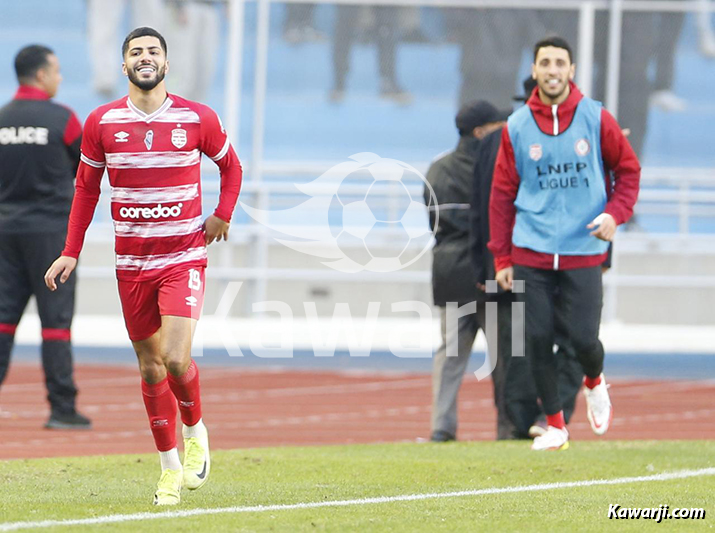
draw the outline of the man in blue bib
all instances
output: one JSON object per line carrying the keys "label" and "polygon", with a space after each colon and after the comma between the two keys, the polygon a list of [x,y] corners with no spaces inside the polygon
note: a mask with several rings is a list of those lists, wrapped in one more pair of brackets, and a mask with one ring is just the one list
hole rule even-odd
{"label": "man in blue bib", "polygon": [[[540,399],[547,418],[547,432],[535,439],[532,448],[538,450],[567,448],[569,438],[558,393],[557,366],[553,350],[555,305],[564,306],[569,336],[583,369],[588,418],[594,433],[601,435],[607,431],[612,417],[612,407],[603,373],[604,350],[598,338],[602,304],[601,267],[617,228],[631,217],[639,190],[640,166],[636,156],[613,116],[597,102],[584,96],[573,82],[575,72],[570,45],[560,37],[552,37],[535,44],[532,74],[538,85],[525,105],[512,114],[502,133],[502,140],[495,167],[490,204],[490,248],[495,258],[496,280],[506,290],[513,290],[518,301],[525,302],[526,355],[530,360]],[[561,296],[557,302],[553,297],[557,288]]]}

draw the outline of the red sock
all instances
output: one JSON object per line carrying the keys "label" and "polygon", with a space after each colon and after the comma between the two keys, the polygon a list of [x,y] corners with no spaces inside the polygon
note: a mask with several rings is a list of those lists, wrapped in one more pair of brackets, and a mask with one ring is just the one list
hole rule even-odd
{"label": "red sock", "polygon": [[156,384],[149,384],[142,380],[142,394],[148,417],[150,422],[150,426],[158,451],[163,452],[168,451],[176,447],[176,422],[177,406],[176,399],[169,387],[168,379],[166,379]]}
{"label": "red sock", "polygon": [[560,429],[564,429],[566,426],[562,410],[557,413],[552,415],[546,415],[548,425]]}
{"label": "red sock", "polygon": [[177,377],[168,374],[168,380],[169,386],[179,403],[179,409],[183,423],[188,426],[192,426],[198,423],[202,416],[200,394],[199,373],[198,368],[194,361],[192,360],[188,369],[183,376]]}
{"label": "red sock", "polygon": [[592,389],[594,388],[601,383],[601,377],[599,374],[599,376],[595,378],[591,378],[587,376],[584,379],[584,383],[587,388]]}

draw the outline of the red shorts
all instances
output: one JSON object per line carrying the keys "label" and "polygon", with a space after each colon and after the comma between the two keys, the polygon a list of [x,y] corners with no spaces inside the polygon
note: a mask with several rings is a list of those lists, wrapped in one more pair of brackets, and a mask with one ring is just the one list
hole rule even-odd
{"label": "red shorts", "polygon": [[167,315],[199,319],[204,299],[205,267],[195,267],[179,266],[171,269],[155,280],[138,282],[118,280],[118,289],[126,326],[131,340],[138,341],[150,338],[161,326],[161,316]]}

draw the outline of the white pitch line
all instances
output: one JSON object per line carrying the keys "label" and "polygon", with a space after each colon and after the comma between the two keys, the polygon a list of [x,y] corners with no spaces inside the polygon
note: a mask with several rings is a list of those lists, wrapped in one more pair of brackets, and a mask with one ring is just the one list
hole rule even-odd
{"label": "white pitch line", "polygon": [[292,504],[247,506],[248,507],[229,507],[209,509],[196,509],[150,513],[122,514],[101,516],[96,518],[13,522],[0,524],[0,531],[15,531],[25,529],[34,529],[60,526],[89,525],[117,523],[143,520],[180,518],[206,515],[229,514],[311,509],[329,507],[337,507],[356,506],[472,496],[481,496],[498,494],[543,491],[571,488],[671,480],[715,475],[715,467],[694,470],[687,470],[644,476],[554,483],[460,491],[454,492],[417,494],[330,501],[309,502]]}

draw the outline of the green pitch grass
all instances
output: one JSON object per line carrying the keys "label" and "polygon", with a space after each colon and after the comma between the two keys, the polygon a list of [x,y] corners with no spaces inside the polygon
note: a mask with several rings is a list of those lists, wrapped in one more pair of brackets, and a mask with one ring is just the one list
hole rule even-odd
{"label": "green pitch grass", "polygon": [[[715,466],[715,442],[691,441],[670,442],[632,441],[628,442],[575,442],[567,452],[532,452],[527,442],[369,445],[300,448],[257,449],[213,452],[210,482],[197,492],[183,491],[180,506],[156,508],[151,505],[153,488],[160,474],[157,455],[88,457],[0,462],[0,531],[8,530],[9,522],[78,519],[114,515],[248,506],[306,503],[446,492],[641,476]],[[36,531],[188,531],[450,531],[610,531],[654,529],[713,529],[715,524],[715,475],[683,479],[495,494],[317,508],[224,513],[209,515],[137,520],[108,524],[51,526],[30,529]],[[672,520],[658,524],[651,520],[608,520],[609,503],[629,507],[694,507],[706,509],[705,520]]]}

